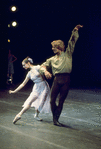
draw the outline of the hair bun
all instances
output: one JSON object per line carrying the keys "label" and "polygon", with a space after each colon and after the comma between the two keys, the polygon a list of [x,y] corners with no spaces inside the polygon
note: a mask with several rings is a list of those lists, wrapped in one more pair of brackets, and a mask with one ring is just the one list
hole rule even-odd
{"label": "hair bun", "polygon": [[33,62],[32,58],[28,58],[28,60],[30,63],[34,63]]}

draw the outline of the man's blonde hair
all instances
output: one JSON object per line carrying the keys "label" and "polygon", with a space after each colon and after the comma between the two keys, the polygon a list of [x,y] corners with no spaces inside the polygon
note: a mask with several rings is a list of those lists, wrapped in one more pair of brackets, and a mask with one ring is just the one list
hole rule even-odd
{"label": "man's blonde hair", "polygon": [[57,48],[62,51],[66,50],[65,49],[65,46],[63,41],[61,40],[55,40],[51,42],[51,45]]}

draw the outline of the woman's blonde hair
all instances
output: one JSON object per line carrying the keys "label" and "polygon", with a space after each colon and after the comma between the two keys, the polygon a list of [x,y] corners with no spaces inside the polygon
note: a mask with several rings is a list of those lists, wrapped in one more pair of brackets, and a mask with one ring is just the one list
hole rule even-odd
{"label": "woman's blonde hair", "polygon": [[63,41],[61,40],[55,40],[51,42],[51,45],[57,48],[62,51],[66,50],[65,49],[65,46]]}

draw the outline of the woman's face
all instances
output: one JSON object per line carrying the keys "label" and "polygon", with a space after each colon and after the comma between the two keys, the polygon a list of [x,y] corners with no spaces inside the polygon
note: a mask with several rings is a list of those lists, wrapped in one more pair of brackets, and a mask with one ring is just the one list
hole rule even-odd
{"label": "woman's face", "polygon": [[30,68],[30,67],[29,63],[22,62],[22,65],[24,69],[26,69]]}

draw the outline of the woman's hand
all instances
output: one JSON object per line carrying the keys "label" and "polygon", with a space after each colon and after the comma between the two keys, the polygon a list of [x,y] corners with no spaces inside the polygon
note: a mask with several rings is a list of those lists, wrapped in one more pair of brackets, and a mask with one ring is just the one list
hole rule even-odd
{"label": "woman's hand", "polygon": [[10,90],[9,89],[9,94],[14,93],[14,91]]}

